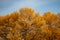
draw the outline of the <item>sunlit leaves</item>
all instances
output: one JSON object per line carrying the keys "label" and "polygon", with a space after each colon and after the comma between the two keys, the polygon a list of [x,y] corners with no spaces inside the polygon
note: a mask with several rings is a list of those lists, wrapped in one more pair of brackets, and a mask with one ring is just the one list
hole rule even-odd
{"label": "sunlit leaves", "polygon": [[17,11],[16,11],[12,13],[5,16],[0,16],[0,39],[7,40],[60,40],[60,17],[59,19],[60,15],[59,17],[60,13],[59,15],[55,14],[54,14],[51,12],[45,12],[43,16],[41,15],[39,14],[41,13],[35,13],[34,15],[34,10],[33,10],[30,8],[21,8],[18,13]]}

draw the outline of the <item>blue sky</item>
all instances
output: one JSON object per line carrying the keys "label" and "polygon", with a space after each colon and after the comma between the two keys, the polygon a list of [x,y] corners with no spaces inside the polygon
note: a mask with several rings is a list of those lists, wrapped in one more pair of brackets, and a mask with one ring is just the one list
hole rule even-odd
{"label": "blue sky", "polygon": [[4,15],[12,13],[13,11],[17,11],[21,8],[22,8],[26,7],[31,8],[36,12],[38,12],[42,15],[45,13],[43,12],[50,11],[53,13],[57,13],[60,12],[60,0],[0,0],[0,15]]}

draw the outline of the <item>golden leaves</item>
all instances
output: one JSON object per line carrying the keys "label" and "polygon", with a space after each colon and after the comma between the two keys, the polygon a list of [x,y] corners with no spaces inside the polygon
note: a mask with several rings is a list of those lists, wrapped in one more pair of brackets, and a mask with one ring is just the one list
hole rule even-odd
{"label": "golden leaves", "polygon": [[[19,12],[16,12],[18,11],[11,13],[13,14],[9,14],[5,16],[0,16],[0,39],[3,38],[1,39],[8,40],[60,40],[59,37],[60,39],[60,21],[57,14],[54,14],[50,12],[45,12],[43,16],[42,16],[38,13],[34,14],[34,10],[33,10],[30,8],[21,8]],[[56,27],[53,27],[54,26]]]}

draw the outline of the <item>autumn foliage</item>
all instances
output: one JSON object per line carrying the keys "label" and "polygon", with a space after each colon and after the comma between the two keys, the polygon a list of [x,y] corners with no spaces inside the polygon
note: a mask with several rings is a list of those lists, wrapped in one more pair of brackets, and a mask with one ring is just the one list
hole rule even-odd
{"label": "autumn foliage", "polygon": [[0,40],[60,40],[60,19],[58,15],[56,14],[54,14],[50,12],[45,12],[44,15],[41,16],[39,13],[35,13],[33,12],[35,11],[30,8],[21,8],[18,13],[17,11],[12,13],[5,16],[0,16]]}

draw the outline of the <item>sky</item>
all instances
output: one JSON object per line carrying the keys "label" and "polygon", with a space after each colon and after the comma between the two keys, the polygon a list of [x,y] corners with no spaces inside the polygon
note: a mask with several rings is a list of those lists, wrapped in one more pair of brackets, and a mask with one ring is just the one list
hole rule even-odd
{"label": "sky", "polygon": [[2,16],[8,14],[9,14],[15,11],[19,11],[20,8],[26,8],[24,7],[31,8],[36,12],[39,12],[41,16],[42,15],[46,12],[49,11],[55,14],[58,14],[56,13],[60,12],[60,0],[0,0],[0,16]]}

